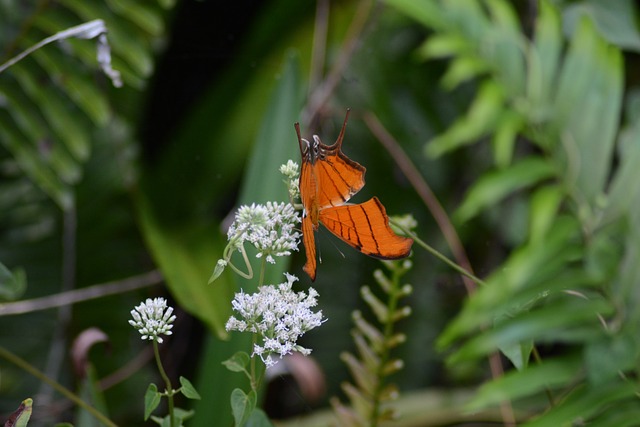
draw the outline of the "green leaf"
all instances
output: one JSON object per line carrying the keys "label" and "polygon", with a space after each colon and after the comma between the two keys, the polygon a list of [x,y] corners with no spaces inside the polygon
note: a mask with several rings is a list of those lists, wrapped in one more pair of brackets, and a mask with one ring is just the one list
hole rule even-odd
{"label": "green leaf", "polygon": [[244,372],[248,374],[247,368],[250,363],[250,355],[243,351],[237,351],[232,357],[222,363],[229,370],[233,372]]}
{"label": "green leaf", "polygon": [[579,202],[585,202],[593,206],[602,195],[609,173],[622,102],[623,82],[622,55],[618,50],[607,46],[599,37],[588,20],[583,20],[575,33],[562,69],[556,96],[557,117],[555,125],[561,143],[556,149],[556,156],[563,161],[564,178],[567,185],[575,195]]}
{"label": "green leaf", "polygon": [[564,194],[561,188],[556,185],[550,185],[539,188],[531,197],[531,202],[529,220],[529,242],[534,245],[540,244],[544,244],[545,239],[557,216]]}
{"label": "green leaf", "polygon": [[181,391],[184,396],[190,399],[199,400],[201,399],[201,397],[191,382],[186,378],[180,375],[179,380],[181,384]]}
{"label": "green leaf", "polygon": [[251,414],[250,418],[247,421],[243,427],[273,427],[273,425],[264,412],[260,408],[256,408]]}
{"label": "green leaf", "polygon": [[150,383],[145,394],[145,401],[144,420],[147,420],[151,414],[157,407],[161,400],[161,395],[158,391],[156,384]]}
{"label": "green leaf", "polygon": [[563,38],[561,32],[560,18],[557,9],[551,5],[549,1],[544,0],[539,3],[539,13],[535,28],[535,35],[531,53],[528,58],[527,98],[531,100],[535,109],[534,118],[538,120],[545,119],[550,114],[550,105],[557,86],[557,73],[563,46]]}
{"label": "green leaf", "polygon": [[232,391],[231,398],[231,405],[236,427],[242,427],[252,414],[255,408],[257,398],[255,392],[251,391],[248,395],[241,390],[236,388]]}
{"label": "green leaf", "polygon": [[[618,144],[618,156],[620,164],[616,171],[611,184],[608,197],[608,203],[605,213],[605,220],[610,221],[629,213],[629,211],[640,204],[640,173],[637,166],[640,162],[640,121],[634,117],[630,117],[628,126],[622,130]],[[634,111],[636,115],[640,109],[634,101],[640,101],[640,90],[630,94],[627,106],[627,111]]]}
{"label": "green leaf", "polygon": [[587,325],[597,331],[601,327],[597,316],[612,313],[613,308],[609,302],[599,299],[586,300],[575,296],[565,296],[540,308],[527,312],[495,326],[491,329],[476,335],[468,341],[448,359],[448,363],[453,364],[483,356],[500,348],[531,340],[553,341],[559,338],[558,330],[569,330],[574,327]]}
{"label": "green leaf", "polygon": [[385,3],[395,8],[406,15],[428,27],[433,27],[437,28],[442,26],[445,21],[442,16],[442,8],[430,0],[384,0]]}
{"label": "green leaf", "polygon": [[475,142],[481,137],[493,130],[503,108],[504,96],[502,88],[494,82],[488,80],[483,83],[467,114],[459,119],[443,133],[428,142],[425,150],[427,155],[435,158],[447,152],[465,145],[471,144]]}
{"label": "green leaf", "polygon": [[504,401],[512,401],[568,383],[578,376],[582,368],[579,357],[571,356],[570,357],[556,358],[546,360],[540,364],[530,365],[525,370],[511,371],[503,376],[481,386],[473,400],[468,405],[468,411],[476,411]]}
{"label": "green leaf", "polygon": [[609,42],[622,48],[636,51],[640,51],[640,33],[634,18],[636,14],[636,3],[632,0],[616,0],[604,2],[596,0],[587,0],[577,3],[568,4],[564,12],[564,18],[568,34],[572,34],[582,18],[586,16],[592,19],[601,35]]}
{"label": "green leaf", "polygon": [[525,369],[528,365],[533,348],[534,344],[532,340],[527,341],[518,343],[506,346],[501,346],[499,349],[502,354],[509,359],[514,366],[517,370],[521,370]]}
{"label": "green leaf", "polygon": [[606,336],[600,339],[586,344],[585,353],[586,372],[589,380],[594,386],[598,386],[617,377],[623,372],[636,366],[638,351],[639,350],[635,339],[627,333],[624,333],[613,336]]}
{"label": "green leaf", "polygon": [[562,402],[554,406],[550,410],[534,420],[523,424],[523,426],[530,427],[541,427],[571,425],[573,421],[578,421],[582,422],[600,411],[611,403],[624,398],[631,398],[636,395],[635,385],[631,382],[623,382],[617,381],[611,383],[595,387],[591,387],[584,385],[578,387]]}
{"label": "green leaf", "polygon": [[494,171],[483,175],[469,191],[454,216],[460,222],[466,221],[478,214],[482,209],[494,205],[507,196],[516,191],[537,183],[545,179],[553,177],[556,172],[552,163],[545,159],[531,156],[520,161],[505,169]]}
{"label": "green leaf", "polygon": [[497,124],[494,136],[492,141],[494,149],[494,160],[498,168],[505,168],[511,163],[517,135],[524,125],[524,120],[522,116],[512,111],[508,111],[503,113]]}
{"label": "green leaf", "polygon": [[26,272],[21,268],[17,269],[12,272],[5,265],[0,262],[0,301],[12,301],[21,297],[26,289]]}

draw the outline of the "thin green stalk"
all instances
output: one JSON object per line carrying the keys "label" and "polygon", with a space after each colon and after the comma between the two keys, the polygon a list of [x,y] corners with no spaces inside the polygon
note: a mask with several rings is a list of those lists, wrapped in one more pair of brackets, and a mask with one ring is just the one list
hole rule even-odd
{"label": "thin green stalk", "polygon": [[170,421],[170,426],[174,427],[174,403],[173,396],[174,392],[172,387],[171,382],[166,373],[161,362],[157,340],[153,340],[154,353],[157,365],[159,372],[165,383],[167,398],[168,396],[168,406]]}
{"label": "thin green stalk", "polygon": [[47,384],[64,396],[93,415],[98,421],[109,427],[117,427],[116,424],[109,420],[106,416],[68,389],[50,378],[29,363],[23,359],[0,346],[0,356],[10,362]]}
{"label": "thin green stalk", "polygon": [[384,324],[383,337],[384,347],[380,354],[380,362],[376,373],[377,385],[373,395],[373,403],[371,423],[371,427],[377,427],[381,409],[380,400],[380,396],[384,387],[383,377],[384,377],[383,371],[389,361],[390,349],[387,344],[393,335],[394,315],[397,309],[400,295],[399,288],[400,279],[401,275],[399,270],[396,266],[392,271],[392,284],[388,292],[389,298],[387,305],[387,317]]}
{"label": "thin green stalk", "polygon": [[451,260],[431,246],[422,240],[414,233],[409,230],[396,222],[391,220],[391,223],[398,228],[403,231],[405,235],[412,238],[415,242],[437,258],[445,263],[453,269],[459,273],[467,277],[472,280],[476,283],[483,286],[485,282],[460,266]]}

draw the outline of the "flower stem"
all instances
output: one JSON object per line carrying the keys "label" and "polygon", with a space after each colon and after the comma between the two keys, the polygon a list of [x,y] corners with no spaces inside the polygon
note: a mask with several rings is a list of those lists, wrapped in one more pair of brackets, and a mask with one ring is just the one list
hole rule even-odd
{"label": "flower stem", "polygon": [[71,391],[52,379],[48,377],[43,373],[23,359],[0,346],[0,356],[10,362],[19,367],[50,386],[67,398],[90,413],[103,424],[109,427],[118,427],[112,422],[106,416]]}
{"label": "flower stem", "polygon": [[397,227],[404,232],[407,236],[412,238],[418,245],[422,247],[437,258],[445,263],[460,274],[465,276],[472,280],[476,283],[480,285],[485,285],[485,282],[460,266],[448,258],[440,252],[419,238],[416,234],[394,221],[390,221]]}
{"label": "flower stem", "polygon": [[161,362],[157,340],[153,340],[154,353],[158,369],[162,378],[165,382],[166,392],[168,399],[168,406],[170,421],[170,426],[174,427],[174,403],[173,396],[174,392],[172,387],[171,382],[166,373]]}

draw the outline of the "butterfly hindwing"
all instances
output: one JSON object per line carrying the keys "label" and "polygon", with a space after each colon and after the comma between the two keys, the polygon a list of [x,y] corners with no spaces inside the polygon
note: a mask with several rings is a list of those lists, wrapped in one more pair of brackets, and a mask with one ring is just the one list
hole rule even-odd
{"label": "butterfly hindwing", "polygon": [[323,209],[319,213],[319,220],[328,230],[351,246],[363,253],[370,256],[383,259],[394,259],[403,258],[409,255],[413,240],[395,234],[389,225],[389,220],[384,207],[378,199],[375,197],[362,204],[346,205]]}

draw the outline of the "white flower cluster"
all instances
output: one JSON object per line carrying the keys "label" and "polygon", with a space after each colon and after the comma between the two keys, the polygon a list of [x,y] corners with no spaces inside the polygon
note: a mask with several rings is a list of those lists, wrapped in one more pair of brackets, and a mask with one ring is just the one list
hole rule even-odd
{"label": "white flower cluster", "polygon": [[171,335],[172,324],[176,317],[173,313],[173,307],[167,307],[167,301],[163,298],[158,298],[152,299],[148,298],[146,301],[135,307],[131,312],[133,319],[128,322],[141,333],[143,340],[154,340],[161,344],[163,340],[159,335]]}
{"label": "white flower cluster", "polygon": [[301,236],[299,232],[295,231],[295,227],[301,220],[299,215],[291,204],[268,202],[266,205],[256,204],[241,206],[236,214],[234,222],[228,230],[228,239],[235,248],[240,248],[246,241],[252,244],[259,250],[258,257],[266,256],[266,260],[271,263],[275,263],[274,256],[289,256],[292,250],[298,250],[298,244]]}
{"label": "white flower cluster", "polygon": [[290,200],[294,200],[298,198],[300,194],[299,183],[299,167],[297,163],[289,159],[286,164],[281,165],[280,171],[287,179],[286,183],[288,188]]}
{"label": "white flower cluster", "polygon": [[304,355],[310,354],[311,350],[297,344],[297,340],[306,332],[320,325],[324,322],[322,311],[314,312],[310,309],[317,305],[318,293],[310,287],[308,295],[303,292],[296,293],[292,289],[293,283],[299,279],[295,276],[285,273],[287,281],[276,286],[272,285],[259,287],[258,293],[250,295],[241,292],[236,294],[232,302],[233,310],[237,312],[241,318],[230,317],[226,325],[226,330],[247,331],[258,334],[263,340],[262,344],[255,343],[252,356],[259,355],[268,368],[276,364],[273,355],[278,354],[280,358],[295,351],[299,352]]}

